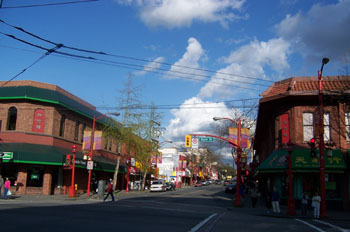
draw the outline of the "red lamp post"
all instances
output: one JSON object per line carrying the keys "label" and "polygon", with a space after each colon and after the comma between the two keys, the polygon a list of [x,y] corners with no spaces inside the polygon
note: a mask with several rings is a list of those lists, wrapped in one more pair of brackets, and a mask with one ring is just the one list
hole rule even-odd
{"label": "red lamp post", "polygon": [[237,146],[237,156],[235,160],[236,161],[237,171],[237,182],[236,187],[235,202],[235,206],[237,207],[241,206],[240,184],[241,182],[241,155],[242,151],[241,146],[241,120],[239,117],[238,122],[232,119],[228,118],[226,118],[214,117],[213,119],[214,121],[223,120],[228,120],[238,125],[238,138],[236,148]]}
{"label": "red lamp post", "polygon": [[322,218],[326,218],[327,216],[326,207],[325,186],[325,172],[324,151],[324,123],[323,115],[324,113],[323,99],[322,84],[322,73],[324,65],[328,63],[329,62],[329,58],[323,58],[322,63],[321,69],[318,73],[319,91],[318,98],[319,96],[319,138],[320,160],[320,192],[321,198],[320,217]]}
{"label": "red lamp post", "polygon": [[293,193],[293,181],[292,164],[292,158],[293,144],[290,142],[288,142],[288,171],[289,189],[288,207],[288,215],[296,215],[295,204]]}
{"label": "red lamp post", "polygon": [[127,160],[128,168],[127,176],[126,185],[126,190],[124,191],[129,192],[129,182],[130,170],[130,166],[131,160],[129,159]]}
{"label": "red lamp post", "polygon": [[[93,155],[93,151],[94,137],[96,121],[97,120],[109,114],[111,114],[115,116],[119,116],[121,114],[119,113],[105,113],[96,118],[94,115],[93,119],[93,123],[91,135],[90,146],[89,160],[92,161]],[[87,196],[88,197],[90,196],[90,192],[91,174],[91,170],[92,172],[91,168],[89,171],[88,178]]]}
{"label": "red lamp post", "polygon": [[75,176],[75,157],[76,149],[77,149],[76,145],[73,145],[72,148],[73,157],[72,164],[72,173],[71,186],[69,187],[68,196],[70,197],[74,197],[76,196],[75,183],[74,184]]}

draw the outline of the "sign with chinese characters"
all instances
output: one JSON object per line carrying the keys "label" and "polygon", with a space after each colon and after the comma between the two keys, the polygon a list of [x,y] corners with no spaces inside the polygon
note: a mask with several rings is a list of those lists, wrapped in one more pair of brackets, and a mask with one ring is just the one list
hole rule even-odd
{"label": "sign with chinese characters", "polygon": [[45,125],[45,110],[41,109],[36,109],[34,112],[33,124],[32,129],[33,132],[44,133]]}

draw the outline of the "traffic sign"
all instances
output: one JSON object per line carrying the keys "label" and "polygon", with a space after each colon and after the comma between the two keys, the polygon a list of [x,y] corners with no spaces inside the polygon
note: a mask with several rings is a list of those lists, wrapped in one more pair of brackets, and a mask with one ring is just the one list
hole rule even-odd
{"label": "traffic sign", "polygon": [[214,138],[210,137],[206,137],[204,138],[199,138],[199,141],[202,142],[214,142]]}
{"label": "traffic sign", "polygon": [[87,164],[87,169],[89,170],[93,170],[93,161],[88,161]]}
{"label": "traffic sign", "polygon": [[192,148],[194,149],[198,149],[199,145],[199,139],[197,138],[192,138]]}

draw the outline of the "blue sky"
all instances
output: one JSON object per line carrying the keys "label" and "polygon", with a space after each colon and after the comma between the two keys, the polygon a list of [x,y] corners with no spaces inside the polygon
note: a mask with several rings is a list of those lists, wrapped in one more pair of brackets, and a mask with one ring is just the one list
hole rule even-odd
{"label": "blue sky", "polygon": [[[0,18],[7,23],[20,27],[43,38],[69,46],[151,61],[156,61],[161,63],[151,63],[115,57],[82,53],[62,48],[57,51],[88,56],[111,61],[135,65],[139,69],[147,68],[164,74],[150,73],[108,65],[88,62],[70,57],[54,54],[49,55],[22,74],[15,80],[33,80],[57,85],[94,105],[102,112],[117,106],[118,93],[130,72],[134,84],[142,86],[142,100],[144,104],[153,103],[157,106],[170,105],[182,106],[177,109],[159,109],[165,114],[161,125],[167,128],[164,135],[168,140],[182,141],[186,134],[204,131],[212,121],[212,116],[232,116],[232,110],[226,107],[223,101],[256,98],[274,81],[296,76],[315,76],[321,65],[322,57],[330,57],[330,63],[324,68],[324,75],[339,75],[345,53],[350,54],[350,0],[272,0],[266,1],[254,0],[103,0],[92,2],[52,6],[23,8],[10,8],[16,6],[64,1],[25,0],[3,0]],[[0,34],[0,80],[7,81],[46,52],[19,42]],[[31,37],[0,22],[0,32],[10,34],[32,43],[50,48],[54,46]],[[174,73],[177,77],[166,75]]]}

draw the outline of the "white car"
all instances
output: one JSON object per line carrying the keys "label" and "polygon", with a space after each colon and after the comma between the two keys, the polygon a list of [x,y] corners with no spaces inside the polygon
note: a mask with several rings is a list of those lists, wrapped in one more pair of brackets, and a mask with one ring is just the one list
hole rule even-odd
{"label": "white car", "polygon": [[160,181],[153,181],[150,188],[150,191],[153,192],[159,191],[162,192],[166,191],[167,186],[166,185],[164,182]]}

